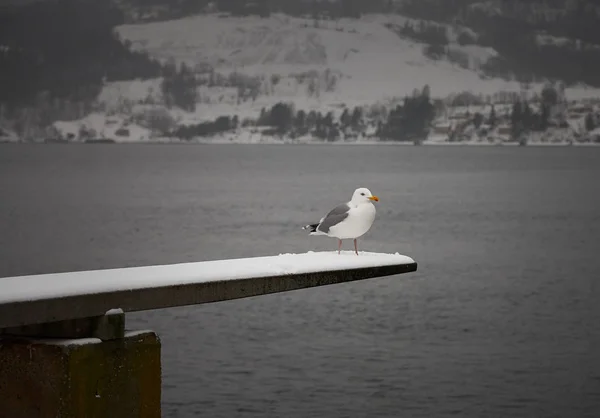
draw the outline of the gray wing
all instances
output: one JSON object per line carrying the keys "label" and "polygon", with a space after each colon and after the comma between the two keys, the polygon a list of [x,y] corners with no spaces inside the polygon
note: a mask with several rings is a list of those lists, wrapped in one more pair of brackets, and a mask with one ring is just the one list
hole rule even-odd
{"label": "gray wing", "polygon": [[327,214],[320,222],[317,228],[317,230],[324,233],[328,233],[331,227],[336,225],[341,222],[348,217],[348,212],[351,208],[346,203],[336,207]]}

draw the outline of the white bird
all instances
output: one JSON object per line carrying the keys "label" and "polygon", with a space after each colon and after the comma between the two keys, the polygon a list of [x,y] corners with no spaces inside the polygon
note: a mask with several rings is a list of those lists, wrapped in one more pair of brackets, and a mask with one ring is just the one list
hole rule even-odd
{"label": "white bird", "polygon": [[370,190],[366,188],[359,188],[354,191],[352,198],[349,202],[339,205],[332,210],[317,223],[304,226],[303,229],[310,231],[310,235],[323,235],[338,238],[338,254],[340,254],[343,239],[353,239],[356,254],[358,256],[357,239],[365,234],[371,227],[374,221],[376,213],[376,208],[371,201],[379,201],[378,197],[372,194]]}

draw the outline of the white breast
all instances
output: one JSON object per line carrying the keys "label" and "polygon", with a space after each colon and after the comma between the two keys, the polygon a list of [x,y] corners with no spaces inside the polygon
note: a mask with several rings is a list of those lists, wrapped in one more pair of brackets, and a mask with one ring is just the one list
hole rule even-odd
{"label": "white breast", "polygon": [[374,221],[376,213],[375,206],[369,202],[351,208],[347,218],[339,224],[331,227],[328,235],[340,239],[351,239],[358,238],[365,234],[371,227]]}

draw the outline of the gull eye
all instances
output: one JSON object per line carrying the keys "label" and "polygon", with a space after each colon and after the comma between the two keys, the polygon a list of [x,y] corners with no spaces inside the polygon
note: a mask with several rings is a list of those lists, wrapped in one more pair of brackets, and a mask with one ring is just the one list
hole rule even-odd
{"label": "gull eye", "polygon": [[362,196],[365,196],[365,193],[361,193]]}

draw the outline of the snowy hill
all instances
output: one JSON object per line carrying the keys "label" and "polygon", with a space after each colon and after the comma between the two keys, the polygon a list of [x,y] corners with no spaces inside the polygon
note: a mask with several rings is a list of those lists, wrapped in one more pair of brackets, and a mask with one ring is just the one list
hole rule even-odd
{"label": "snowy hill", "polygon": [[[385,23],[400,23],[401,16],[370,15],[358,20],[320,21],[317,28],[312,20],[277,15],[264,19],[253,17],[238,18],[232,17],[223,18],[213,14],[195,16],[179,20],[138,25],[127,25],[116,28],[122,37],[132,42],[134,48],[144,49],[154,56],[165,60],[172,57],[177,61],[192,64],[209,64],[219,71],[228,72],[236,70],[248,74],[277,74],[285,76],[313,69],[339,71],[342,75],[337,91],[339,100],[357,100],[376,101],[384,98],[409,94],[415,89],[429,83],[434,94],[443,96],[460,90],[476,90],[487,94],[506,88],[517,89],[519,84],[496,80],[491,82],[482,80],[476,72],[462,69],[445,62],[435,62],[423,56],[421,45],[401,38],[386,27]],[[474,50],[470,55],[476,55],[482,51]]]}
{"label": "snowy hill", "polygon": [[[403,25],[407,18],[397,15],[366,15],[359,19],[341,19],[337,21],[316,21],[275,14],[268,18],[250,17],[221,17],[217,14],[199,15],[177,20],[136,25],[126,25],[116,28],[120,35],[131,42],[134,48],[145,50],[164,61],[170,58],[193,65],[209,64],[217,71],[228,72],[237,71],[249,74],[276,74],[286,76],[313,69],[322,70],[327,68],[342,74],[334,96],[338,100],[371,102],[412,93],[413,89],[429,84],[433,95],[439,97],[462,91],[471,91],[484,94],[492,94],[501,90],[518,91],[520,87],[518,82],[484,78],[477,70],[463,68],[446,61],[435,61],[423,55],[423,44],[402,38],[387,27]],[[448,46],[467,55],[471,61],[481,62],[496,54],[494,50],[473,45],[461,46],[455,40]],[[582,88],[570,90],[571,96],[596,96],[597,92]]]}

